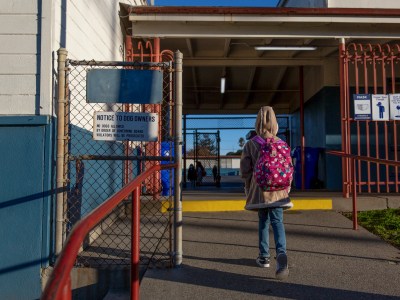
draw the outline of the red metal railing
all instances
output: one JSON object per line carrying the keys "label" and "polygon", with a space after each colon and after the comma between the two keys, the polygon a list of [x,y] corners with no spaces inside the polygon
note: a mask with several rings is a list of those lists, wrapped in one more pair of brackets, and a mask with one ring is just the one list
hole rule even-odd
{"label": "red metal railing", "polygon": [[140,234],[140,190],[142,182],[148,177],[160,170],[165,169],[170,169],[177,166],[174,164],[167,164],[163,165],[155,165],[137,177],[108,199],[75,225],[68,238],[58,258],[41,298],[43,300],[67,300],[71,299],[71,283],[70,274],[79,251],[84,239],[91,230],[125,199],[132,193],[132,222],[131,241],[132,245],[131,270],[131,299],[139,299],[139,256]]}
{"label": "red metal railing", "polygon": [[[399,120],[355,120],[351,115],[352,93],[377,94],[398,93],[400,85],[397,79],[400,73],[399,63],[400,59],[400,44],[368,44],[352,43],[345,45],[344,38],[339,47],[340,80],[342,151],[348,154],[355,153],[359,156],[365,155],[367,157],[373,156],[378,159],[391,160],[397,161],[398,155],[398,133]],[[398,167],[394,167],[395,177],[395,185],[390,180],[390,166],[377,164],[375,169],[371,167],[371,163],[367,160],[365,168],[360,161],[356,161],[359,175],[364,168],[365,172],[364,181],[360,176],[357,183],[359,192],[365,185],[370,193],[374,186],[379,194],[382,190],[389,191],[389,187],[397,193],[399,189]],[[343,160],[342,172],[343,182],[343,192],[348,198],[349,194],[350,169],[349,160]]]}
{"label": "red metal railing", "polygon": [[328,154],[339,156],[345,159],[348,159],[350,167],[350,172],[351,178],[349,181],[349,185],[346,189],[352,193],[352,199],[353,221],[353,229],[356,230],[358,229],[357,216],[357,185],[361,185],[357,180],[357,172],[360,172],[356,166],[356,161],[360,162],[362,161],[384,165],[387,167],[392,166],[396,167],[400,167],[400,162],[396,161],[387,160],[370,157],[347,154],[340,151],[330,150],[325,152]]}

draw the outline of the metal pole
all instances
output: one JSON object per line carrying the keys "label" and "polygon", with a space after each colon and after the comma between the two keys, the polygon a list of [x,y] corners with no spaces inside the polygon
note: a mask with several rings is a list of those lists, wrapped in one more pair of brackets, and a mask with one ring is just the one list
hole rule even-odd
{"label": "metal pole", "polygon": [[187,186],[186,169],[187,171],[187,151],[186,140],[187,142],[186,135],[186,115],[183,115],[183,143],[184,147],[183,160],[183,171],[184,169],[183,176],[183,187],[186,188]]}
{"label": "metal pole", "polygon": [[299,71],[300,101],[300,128],[301,142],[300,140],[301,146],[301,190],[304,191],[305,187],[305,143],[304,122],[304,77],[303,66],[299,66]]}
{"label": "metal pole", "polygon": [[131,300],[139,300],[139,274],[140,252],[140,188],[138,187],[132,192],[132,209],[131,232]]}
{"label": "metal pole", "polygon": [[57,188],[56,205],[56,223],[55,250],[55,254],[58,255],[61,251],[63,245],[64,225],[64,215],[63,211],[64,207],[64,185],[65,181],[64,177],[65,147],[65,105],[66,101],[65,96],[65,82],[66,62],[68,51],[61,47],[57,52],[58,56],[58,100],[57,123],[57,168],[56,172],[57,180],[56,184]]}
{"label": "metal pole", "polygon": [[181,265],[182,261],[182,203],[181,196],[182,162],[182,70],[182,64],[183,54],[179,50],[176,51],[174,56],[175,74],[175,123],[175,164],[176,164],[174,188],[174,252],[175,254],[174,265],[177,266]]}
{"label": "metal pole", "polygon": [[221,165],[220,160],[221,160],[220,155],[220,140],[221,142],[220,135],[220,130],[218,130],[217,133],[217,166],[218,170],[217,172],[217,176],[220,176]]}
{"label": "metal pole", "polygon": [[358,220],[357,209],[357,199],[356,180],[356,160],[353,158],[350,159],[351,164],[352,182],[352,196],[353,216],[353,229],[356,230],[358,229],[358,223],[357,218]]}
{"label": "metal pole", "polygon": [[[345,98],[346,92],[346,80],[347,76],[345,76],[346,68],[345,69],[346,59],[345,55],[346,53],[345,42],[344,38],[340,38],[338,50],[339,52],[340,84],[340,99],[341,121],[342,145],[342,151],[346,153],[347,145],[346,147],[347,140],[346,135],[347,137],[346,108],[345,110],[346,102]],[[348,181],[347,171],[348,163],[348,158],[342,158],[342,192],[344,197],[347,198],[349,197],[349,191],[347,183]]]}

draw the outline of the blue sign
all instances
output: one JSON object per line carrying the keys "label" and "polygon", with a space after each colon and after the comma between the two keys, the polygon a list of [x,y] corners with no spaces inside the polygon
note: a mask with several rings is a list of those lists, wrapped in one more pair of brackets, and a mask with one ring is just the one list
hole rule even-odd
{"label": "blue sign", "polygon": [[87,87],[86,98],[88,103],[124,103],[147,104],[157,104],[161,103],[163,98],[162,94],[163,76],[163,72],[159,70],[143,70],[121,69],[92,69],[87,72]]}

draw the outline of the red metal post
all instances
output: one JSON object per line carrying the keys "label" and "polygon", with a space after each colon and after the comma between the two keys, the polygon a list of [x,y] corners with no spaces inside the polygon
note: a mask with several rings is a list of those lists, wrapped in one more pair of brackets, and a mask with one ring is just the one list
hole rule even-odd
{"label": "red metal post", "polygon": [[[393,94],[397,93],[395,89],[396,85],[395,69],[394,60],[397,59],[398,61],[398,57],[394,56],[393,49],[395,49],[399,50],[399,46],[397,44],[397,47],[394,47],[391,52],[391,60],[390,58],[391,66],[391,78],[392,76],[391,85],[391,90],[392,94]],[[398,160],[397,145],[397,127],[396,120],[393,120],[393,138],[394,156],[394,160],[397,161]],[[399,184],[398,177],[398,167],[394,167],[395,175],[395,192],[397,193],[399,192],[398,185]]]}
{"label": "red metal post", "polygon": [[72,293],[71,282],[71,278],[69,274],[67,281],[66,280],[66,284],[63,288],[62,293],[62,299],[65,300],[72,300]]}
{"label": "red metal post", "polygon": [[[376,158],[380,159],[379,158],[379,126],[378,121],[374,121],[375,123],[375,140],[376,148],[375,146],[376,152]],[[376,180],[377,192],[380,193],[380,165],[378,162],[376,165]]]}
{"label": "red metal post", "polygon": [[[162,120],[161,108],[161,104],[155,104],[153,107],[153,111],[155,114],[156,112],[159,117],[159,123],[158,125],[159,133],[157,141],[154,145],[155,154],[153,155],[160,155],[161,151],[161,136],[163,132],[162,128],[163,118]],[[153,43],[152,54],[153,54],[152,58],[153,62],[157,63],[160,62],[160,38],[154,38]],[[156,191],[153,195],[153,199],[158,199],[159,195],[159,191],[161,190],[161,174],[158,172],[153,175],[153,187],[154,185]],[[157,165],[160,162],[156,162]]]}
{"label": "red metal post", "polygon": [[131,300],[139,300],[139,275],[140,253],[140,188],[138,187],[132,192],[132,214],[131,237]]}
{"label": "red metal post", "polygon": [[[379,93],[378,92],[378,88],[377,71],[377,57],[375,51],[375,47],[372,52],[372,57],[373,75],[374,87],[373,85],[374,93],[375,94]],[[375,146],[376,152],[376,158],[379,158],[379,129],[378,131],[379,126],[377,121],[374,121],[375,129],[375,142],[376,148]],[[378,162],[376,165],[376,181],[377,192],[380,193],[380,166]]]}
{"label": "red metal post", "polygon": [[[125,38],[125,61],[133,61],[133,49],[132,38],[130,35],[126,35]],[[124,164],[123,184],[127,184],[132,178],[132,162],[127,160],[125,160],[123,164]],[[129,141],[125,141],[123,142],[124,146],[124,152],[126,156],[129,156],[131,152],[130,146],[130,142]],[[130,111],[130,107],[129,103],[124,105],[124,109],[125,113]]]}
{"label": "red metal post", "polygon": [[[395,119],[393,122],[394,131],[393,129],[394,141],[394,160],[397,161],[398,161],[398,157],[397,148],[398,150],[397,143],[397,123]],[[397,194],[399,190],[398,187],[399,183],[398,176],[398,168],[396,165],[395,170],[395,190]]]}
{"label": "red metal post", "polygon": [[[361,155],[361,140],[360,125],[360,121],[356,121],[357,125],[357,148],[358,148],[357,152],[360,157]],[[361,180],[361,176],[359,176],[359,180],[358,187],[360,194],[361,192],[362,185]],[[358,174],[361,174],[361,161],[357,161],[358,169]]]}
{"label": "red metal post", "polygon": [[[356,87],[355,85],[356,90],[356,94],[360,94],[359,70],[358,63],[361,58],[357,51],[360,49],[362,52],[362,46],[360,45],[354,45],[354,51],[355,49],[354,58],[354,63],[355,81]],[[360,125],[360,121],[356,120],[357,140],[357,152],[360,157],[361,154],[361,142]],[[358,170],[358,174],[361,174],[361,161],[357,161]],[[360,181],[358,185],[359,191],[360,193],[361,191],[362,185]]]}
{"label": "red metal post", "polygon": [[[364,77],[364,92],[365,94],[369,94],[368,73],[368,68],[367,61],[368,55],[367,57],[366,49],[363,49],[363,57]],[[370,156],[370,139],[369,127],[370,121],[366,120],[365,122],[366,142],[366,148],[367,156]],[[367,165],[367,183],[368,193],[371,193],[371,182],[370,163],[368,160]]]}
{"label": "red metal post", "polygon": [[299,82],[300,104],[300,128],[301,142],[300,140],[301,146],[301,190],[304,191],[305,189],[305,144],[304,123],[304,77],[303,66],[299,66]]}
{"label": "red metal post", "polygon": [[[386,68],[385,68],[387,56],[385,55],[384,51],[381,51],[382,59],[381,63],[382,71],[382,78],[383,94],[387,94],[386,74]],[[385,157],[388,161],[389,157],[389,153],[388,136],[388,122],[384,121],[384,131],[385,151]],[[385,166],[386,176],[385,180],[386,188],[386,193],[390,192],[389,191],[389,166],[387,165]]]}
{"label": "red metal post", "polygon": [[357,212],[357,199],[356,180],[356,160],[353,158],[352,157],[350,161],[351,163],[352,184],[352,196],[353,216],[353,229],[356,230],[358,229]]}
{"label": "red metal post", "polygon": [[[370,154],[370,132],[369,127],[370,121],[366,121],[366,139],[367,155],[369,158]],[[371,193],[371,174],[370,169],[371,163],[369,162],[367,162],[367,177],[368,193]]]}
{"label": "red metal post", "polygon": [[[347,153],[347,139],[346,106],[346,93],[347,85],[346,78],[347,78],[346,74],[347,69],[346,67],[347,61],[345,45],[344,39],[343,38],[339,44],[339,51],[340,83],[340,99],[341,121],[342,143],[342,152]],[[342,186],[343,196],[347,198],[349,197],[349,192],[347,184],[348,180],[348,165],[347,163],[348,159],[343,157],[342,160],[342,178],[343,184]]]}

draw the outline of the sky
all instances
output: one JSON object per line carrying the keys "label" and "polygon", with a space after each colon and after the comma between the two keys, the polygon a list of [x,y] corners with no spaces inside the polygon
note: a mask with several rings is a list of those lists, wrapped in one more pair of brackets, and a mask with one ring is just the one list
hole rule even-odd
{"label": "sky", "polygon": [[155,6],[233,6],[256,7],[276,7],[276,4],[280,1],[276,0],[154,0]]}

